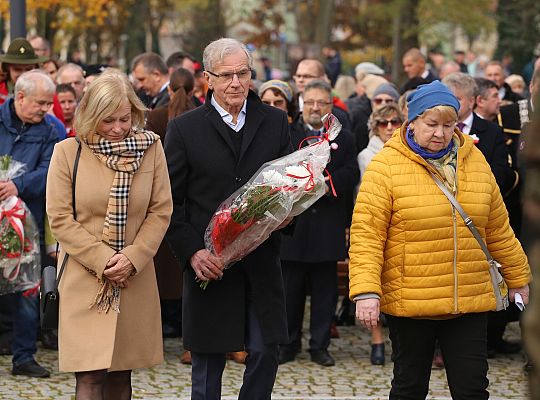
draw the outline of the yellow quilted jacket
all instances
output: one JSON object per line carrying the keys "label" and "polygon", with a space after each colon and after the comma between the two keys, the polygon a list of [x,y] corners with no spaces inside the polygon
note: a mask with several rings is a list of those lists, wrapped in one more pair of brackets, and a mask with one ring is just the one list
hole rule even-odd
{"label": "yellow quilted jacket", "polygon": [[[402,126],[370,163],[362,180],[354,211],[350,237],[350,299],[365,293],[375,293],[381,296],[381,311],[396,316],[426,318],[495,310],[495,300],[490,279],[488,263],[482,250],[460,216],[434,182],[426,168],[437,171],[406,145]],[[509,224],[508,215],[493,174],[482,153],[474,146],[473,141],[455,130],[460,140],[457,167],[457,199],[472,219],[485,240],[492,255],[502,266],[502,272],[509,288],[522,287],[530,282],[531,274],[527,259]]]}

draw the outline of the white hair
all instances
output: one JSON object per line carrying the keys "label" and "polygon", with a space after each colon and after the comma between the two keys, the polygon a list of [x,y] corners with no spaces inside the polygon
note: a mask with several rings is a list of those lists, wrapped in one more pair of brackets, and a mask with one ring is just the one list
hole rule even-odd
{"label": "white hair", "polygon": [[217,64],[223,62],[224,58],[239,51],[243,51],[245,53],[248,60],[248,65],[251,70],[253,64],[253,60],[252,56],[245,45],[241,42],[232,38],[222,38],[210,43],[205,49],[203,55],[203,63],[206,71],[212,71]]}
{"label": "white hair", "polygon": [[54,83],[50,77],[47,73],[38,69],[34,69],[26,72],[19,76],[15,84],[14,93],[16,96],[19,92],[23,92],[27,96],[33,95],[35,92],[39,81],[48,93],[55,93],[56,87]]}
{"label": "white hair", "polygon": [[64,71],[73,70],[79,71],[81,75],[84,79],[85,74],[83,69],[80,65],[73,63],[68,63],[61,66],[57,72],[57,79],[58,83],[64,83],[61,78],[62,74]]}

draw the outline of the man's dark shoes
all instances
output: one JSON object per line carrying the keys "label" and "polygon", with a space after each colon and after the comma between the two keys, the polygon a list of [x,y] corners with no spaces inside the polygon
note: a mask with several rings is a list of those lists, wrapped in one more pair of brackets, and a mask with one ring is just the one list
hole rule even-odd
{"label": "man's dark shoes", "polygon": [[13,354],[11,348],[11,343],[6,342],[2,342],[1,344],[0,342],[0,356],[3,355],[11,355]]}
{"label": "man's dark shoes", "polygon": [[162,327],[162,337],[165,338],[175,338],[180,336],[180,334],[177,329],[176,329],[172,326],[168,324],[163,324]]}
{"label": "man's dark shoes", "polygon": [[44,348],[52,350],[58,350],[58,338],[56,332],[53,330],[43,330],[41,333],[41,341]]}
{"label": "man's dark shoes", "polygon": [[371,347],[371,351],[370,360],[372,365],[384,365],[385,363],[385,356],[384,352],[385,350],[384,343],[379,343],[381,344],[372,344]]}
{"label": "man's dark shoes", "polygon": [[298,352],[285,347],[281,347],[279,348],[278,361],[279,365],[285,364],[285,363],[294,361],[297,353]]}
{"label": "man's dark shoes", "polygon": [[322,349],[324,350],[310,350],[311,360],[312,361],[322,366],[326,366],[327,367],[336,365],[334,360],[326,349]]}
{"label": "man's dark shoes", "polygon": [[510,342],[503,340],[494,345],[495,346],[488,344],[487,354],[488,352],[488,358],[495,358],[497,354],[515,354],[520,351],[522,347],[520,343]]}
{"label": "man's dark shoes", "polygon": [[12,371],[12,375],[22,375],[32,377],[46,378],[50,376],[50,372],[44,368],[39,365],[35,360],[32,360],[27,362],[20,365],[13,365]]}

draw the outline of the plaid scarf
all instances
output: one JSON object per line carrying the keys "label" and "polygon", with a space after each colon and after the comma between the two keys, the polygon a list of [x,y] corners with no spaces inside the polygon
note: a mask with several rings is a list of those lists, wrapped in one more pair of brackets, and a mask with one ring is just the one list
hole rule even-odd
{"label": "plaid scarf", "polygon": [[[116,173],[111,187],[102,236],[102,240],[118,252],[124,248],[125,240],[125,232],[130,188],[133,177],[140,165],[145,151],[160,137],[149,131],[139,130],[132,130],[125,139],[117,142],[111,142],[97,134],[88,135],[84,141],[100,161]],[[119,313],[120,288],[104,277],[98,280],[100,287],[96,296],[90,307],[96,306],[98,312],[108,312],[110,308]],[[87,269],[91,273],[96,275],[94,271]]]}
{"label": "plaid scarf", "polygon": [[426,161],[434,167],[444,178],[444,183],[451,192],[455,194],[457,189],[456,184],[457,153],[460,144],[458,138],[455,136],[452,138],[453,144],[452,148],[449,153],[438,159],[426,159]]}

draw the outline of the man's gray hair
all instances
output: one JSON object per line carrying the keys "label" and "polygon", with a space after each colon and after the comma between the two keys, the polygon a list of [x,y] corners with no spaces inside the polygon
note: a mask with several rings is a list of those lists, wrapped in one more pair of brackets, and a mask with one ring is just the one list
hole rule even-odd
{"label": "man's gray hair", "polygon": [[442,81],[442,83],[449,87],[451,91],[459,90],[463,92],[466,96],[470,97],[474,97],[477,89],[477,86],[474,78],[467,74],[460,72],[455,72],[446,76]]}
{"label": "man's gray hair", "polygon": [[80,65],[73,63],[67,63],[60,67],[57,73],[57,79],[58,83],[66,83],[61,81],[61,77],[63,72],[69,70],[74,70],[79,71],[84,80],[84,78],[85,74],[83,69]]}
{"label": "man's gray hair", "polygon": [[20,92],[24,92],[25,96],[30,96],[34,94],[38,85],[39,81],[48,93],[55,93],[56,87],[54,83],[48,74],[41,70],[35,69],[30,71],[26,72],[19,76],[16,82],[14,90],[14,94],[16,95]]}
{"label": "man's gray hair", "polygon": [[324,91],[328,93],[331,101],[332,99],[332,88],[330,84],[327,81],[319,79],[318,79],[310,81],[305,87],[304,90],[304,94],[310,90],[315,89],[319,89]]}
{"label": "man's gray hair", "polygon": [[132,60],[131,67],[132,72],[140,63],[143,67],[146,73],[151,73],[156,71],[163,75],[168,75],[168,69],[167,65],[161,56],[155,53],[151,52],[146,52],[148,53],[143,53],[137,56]]}
{"label": "man's gray hair", "polygon": [[210,43],[205,49],[203,55],[203,64],[206,71],[212,71],[216,65],[223,62],[224,58],[239,51],[243,51],[245,53],[248,60],[248,66],[251,70],[253,66],[253,59],[251,54],[243,43],[233,38],[222,38]]}

